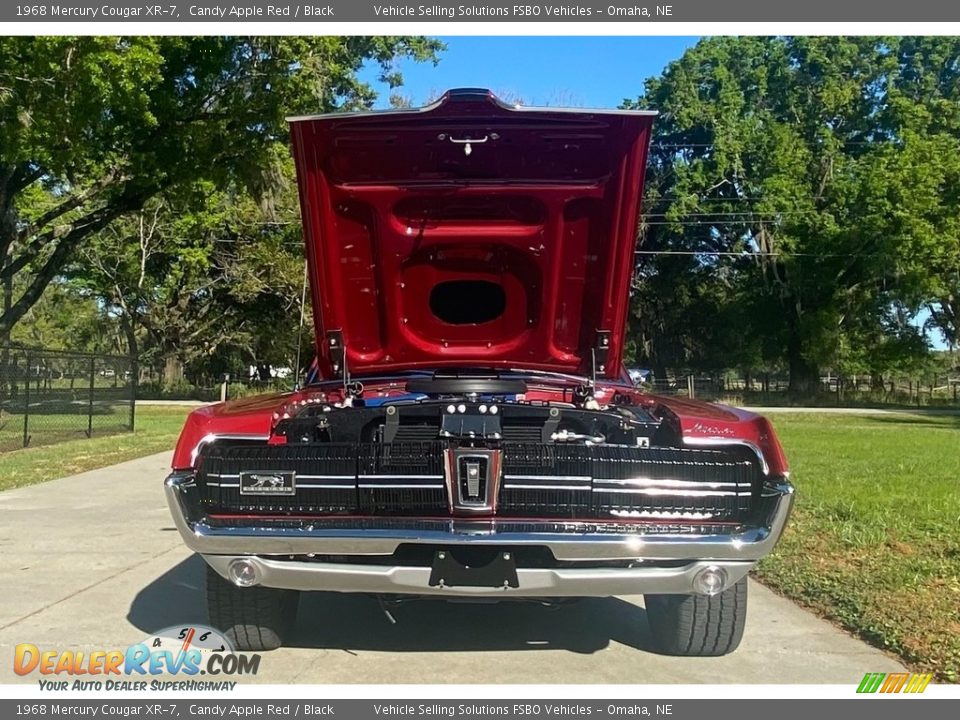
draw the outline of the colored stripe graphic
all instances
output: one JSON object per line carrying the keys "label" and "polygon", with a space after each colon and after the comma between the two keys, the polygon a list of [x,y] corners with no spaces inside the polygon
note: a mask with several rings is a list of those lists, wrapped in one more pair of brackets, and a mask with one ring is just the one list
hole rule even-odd
{"label": "colored stripe graphic", "polygon": [[901,693],[910,693],[915,694],[923,692],[932,679],[932,673],[893,673],[889,674],[881,673],[866,673],[855,691],[859,693]]}
{"label": "colored stripe graphic", "polygon": [[857,693],[874,693],[879,687],[885,676],[885,673],[867,673],[864,677],[857,689]]}
{"label": "colored stripe graphic", "polygon": [[880,690],[883,693],[894,693],[899,692],[907,680],[910,677],[909,673],[890,673],[886,678]]}
{"label": "colored stripe graphic", "polygon": [[922,693],[926,688],[932,679],[932,673],[923,674],[915,675],[916,682],[912,681],[910,682],[911,687],[905,692],[916,693]]}

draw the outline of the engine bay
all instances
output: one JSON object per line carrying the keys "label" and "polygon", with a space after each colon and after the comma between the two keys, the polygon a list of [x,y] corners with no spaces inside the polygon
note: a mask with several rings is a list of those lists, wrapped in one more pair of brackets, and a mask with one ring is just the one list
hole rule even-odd
{"label": "engine bay", "polygon": [[273,434],[293,444],[360,442],[379,443],[445,441],[461,447],[497,447],[504,443],[528,443],[594,445],[609,444],[643,448],[676,445],[678,438],[668,423],[655,416],[649,409],[633,402],[627,394],[614,393],[602,405],[588,385],[553,390],[557,399],[547,399],[544,393],[530,392],[532,386],[522,379],[496,376],[438,376],[409,379],[400,391],[387,394],[367,394],[359,382],[346,387],[339,401],[328,401],[325,396],[310,396],[278,417]]}

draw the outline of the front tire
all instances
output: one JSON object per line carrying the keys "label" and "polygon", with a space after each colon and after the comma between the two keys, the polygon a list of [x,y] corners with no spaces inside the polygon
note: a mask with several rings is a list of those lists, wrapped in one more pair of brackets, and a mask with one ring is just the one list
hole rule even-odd
{"label": "front tire", "polygon": [[238,651],[263,651],[278,649],[293,627],[299,602],[299,592],[255,586],[246,588],[236,587],[207,565],[206,591],[209,621],[212,627],[222,632]]}
{"label": "front tire", "polygon": [[708,657],[725,655],[736,650],[741,641],[746,620],[747,598],[747,578],[743,578],[732,587],[714,596],[698,595],[645,595],[647,617],[656,649],[663,654],[679,656]]}

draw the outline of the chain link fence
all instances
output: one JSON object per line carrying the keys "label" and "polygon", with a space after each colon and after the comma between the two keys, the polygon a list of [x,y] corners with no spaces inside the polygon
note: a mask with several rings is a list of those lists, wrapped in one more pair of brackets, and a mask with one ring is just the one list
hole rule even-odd
{"label": "chain link fence", "polygon": [[717,376],[707,376],[692,374],[679,374],[661,378],[647,377],[638,385],[651,393],[677,396],[736,405],[770,405],[774,406],[797,404],[823,406],[875,406],[960,408],[960,373],[933,374],[925,378],[894,377],[884,378],[879,382],[868,377],[826,375],[821,377],[817,392],[799,399],[790,397],[788,376],[762,374],[758,376],[744,377],[731,372]]}
{"label": "chain link fence", "polygon": [[13,346],[0,346],[0,452],[31,446],[134,430],[136,383],[129,359],[121,356],[100,355]]}

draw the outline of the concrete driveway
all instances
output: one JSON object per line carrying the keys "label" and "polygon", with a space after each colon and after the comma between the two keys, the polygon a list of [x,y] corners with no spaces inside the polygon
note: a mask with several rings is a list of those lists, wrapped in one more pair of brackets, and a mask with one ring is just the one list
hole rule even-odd
{"label": "concrete driveway", "polygon": [[[895,672],[903,668],[895,661],[753,582],[746,635],[738,652],[724,658],[684,659],[659,656],[650,651],[649,632],[640,596],[585,601],[554,610],[530,604],[465,605],[428,601],[410,603],[394,610],[397,625],[390,624],[372,598],[316,592],[301,602],[295,646],[265,654],[256,681],[282,683],[397,683],[412,682],[493,683],[858,683],[866,672]],[[13,646],[26,641],[50,649],[92,650],[122,648],[162,628],[186,622],[205,622],[202,561],[185,550],[168,514],[161,488],[170,457],[165,453],[31,487],[0,493],[0,682],[36,681],[36,677],[20,678],[12,672]]]}

